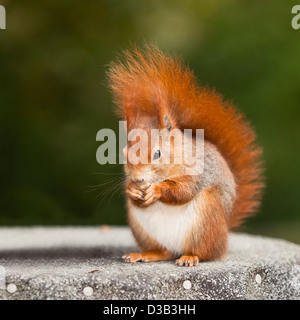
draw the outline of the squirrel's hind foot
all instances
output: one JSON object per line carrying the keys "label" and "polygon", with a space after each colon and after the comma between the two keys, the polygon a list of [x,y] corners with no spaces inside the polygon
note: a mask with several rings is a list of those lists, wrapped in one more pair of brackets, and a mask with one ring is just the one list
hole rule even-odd
{"label": "squirrel's hind foot", "polygon": [[179,266],[183,266],[188,267],[197,266],[199,262],[199,260],[198,256],[194,256],[184,255],[185,256],[181,256],[178,260],[177,258],[176,263]]}
{"label": "squirrel's hind foot", "polygon": [[127,263],[134,263],[139,261],[144,262],[152,262],[157,261],[168,260],[173,258],[173,256],[170,252],[166,251],[151,251],[153,252],[139,253],[132,253],[126,254],[121,258]]}

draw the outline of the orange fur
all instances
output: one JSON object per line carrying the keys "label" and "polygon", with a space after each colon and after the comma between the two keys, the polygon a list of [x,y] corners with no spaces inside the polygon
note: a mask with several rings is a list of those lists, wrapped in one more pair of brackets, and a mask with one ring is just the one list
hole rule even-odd
{"label": "orange fur", "polygon": [[228,226],[226,221],[226,217],[222,203],[217,189],[208,189],[203,191],[200,203],[200,209],[201,215],[197,215],[197,218],[189,232],[189,234],[186,240],[184,252],[191,256],[197,256],[200,261],[209,261],[223,258],[227,249]]}
{"label": "orange fur", "polygon": [[140,261],[147,262],[152,262],[165,260],[169,260],[175,257],[172,254],[165,250],[166,251],[154,251],[143,253],[132,253],[124,255],[123,258],[125,262],[129,262],[132,263]]}
{"label": "orange fur", "polygon": [[134,49],[124,53],[125,59],[112,64],[108,74],[110,81],[110,86],[114,97],[114,101],[118,107],[118,112],[128,123],[129,129],[134,127],[134,120],[146,118],[154,122],[156,118],[161,127],[164,114],[168,114],[173,124],[180,129],[204,129],[205,139],[216,145],[228,164],[234,175],[237,186],[237,197],[228,222],[229,227],[238,227],[244,219],[255,212],[259,204],[263,186],[261,164],[260,160],[261,150],[255,143],[256,136],[250,125],[231,103],[223,100],[221,96],[213,90],[199,86],[192,71],[182,63],[180,59],[167,56],[161,53],[157,47],[149,46],[144,50]]}

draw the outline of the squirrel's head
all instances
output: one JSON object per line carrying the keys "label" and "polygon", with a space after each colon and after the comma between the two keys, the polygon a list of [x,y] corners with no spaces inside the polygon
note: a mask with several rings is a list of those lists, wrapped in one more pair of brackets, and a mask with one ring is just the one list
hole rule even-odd
{"label": "squirrel's head", "polygon": [[[144,50],[136,47],[123,53],[122,57],[111,64],[108,70],[109,87],[112,91],[117,113],[121,118],[127,122],[128,143],[124,150],[124,154],[127,161],[124,172],[134,181],[141,184],[156,183],[186,174],[186,164],[183,160],[183,149],[185,135],[183,131],[189,123],[194,123],[195,112],[190,112],[198,101],[197,86],[192,72],[183,63],[180,58],[165,55],[154,45],[149,45]],[[188,139],[192,145],[194,140],[191,135]],[[195,126],[190,127],[195,131]],[[184,112],[177,110],[182,110],[184,105]]]}
{"label": "squirrel's head", "polygon": [[175,124],[167,115],[163,115],[162,124],[158,124],[157,120],[146,117],[138,117],[135,127],[128,132],[128,142],[123,151],[125,157],[127,161],[125,165],[125,173],[133,181],[141,186],[154,183],[158,183],[167,180],[171,180],[185,174],[186,166],[184,154],[184,143],[194,143],[192,136],[186,137],[181,130],[175,128]]}

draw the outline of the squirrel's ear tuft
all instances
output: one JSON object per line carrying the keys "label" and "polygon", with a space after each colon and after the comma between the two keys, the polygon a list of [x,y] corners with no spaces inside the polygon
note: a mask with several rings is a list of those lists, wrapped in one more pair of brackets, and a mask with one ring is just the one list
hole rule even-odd
{"label": "squirrel's ear tuft", "polygon": [[164,115],[164,122],[165,128],[169,131],[171,131],[172,127],[171,123],[167,115]]}

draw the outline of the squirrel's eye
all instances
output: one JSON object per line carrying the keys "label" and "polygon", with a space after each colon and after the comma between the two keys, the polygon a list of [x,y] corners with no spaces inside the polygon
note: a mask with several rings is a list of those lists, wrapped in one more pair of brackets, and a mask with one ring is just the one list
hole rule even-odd
{"label": "squirrel's eye", "polygon": [[161,151],[159,149],[157,150],[156,150],[155,154],[154,152],[153,160],[155,160],[159,159],[161,155]]}

